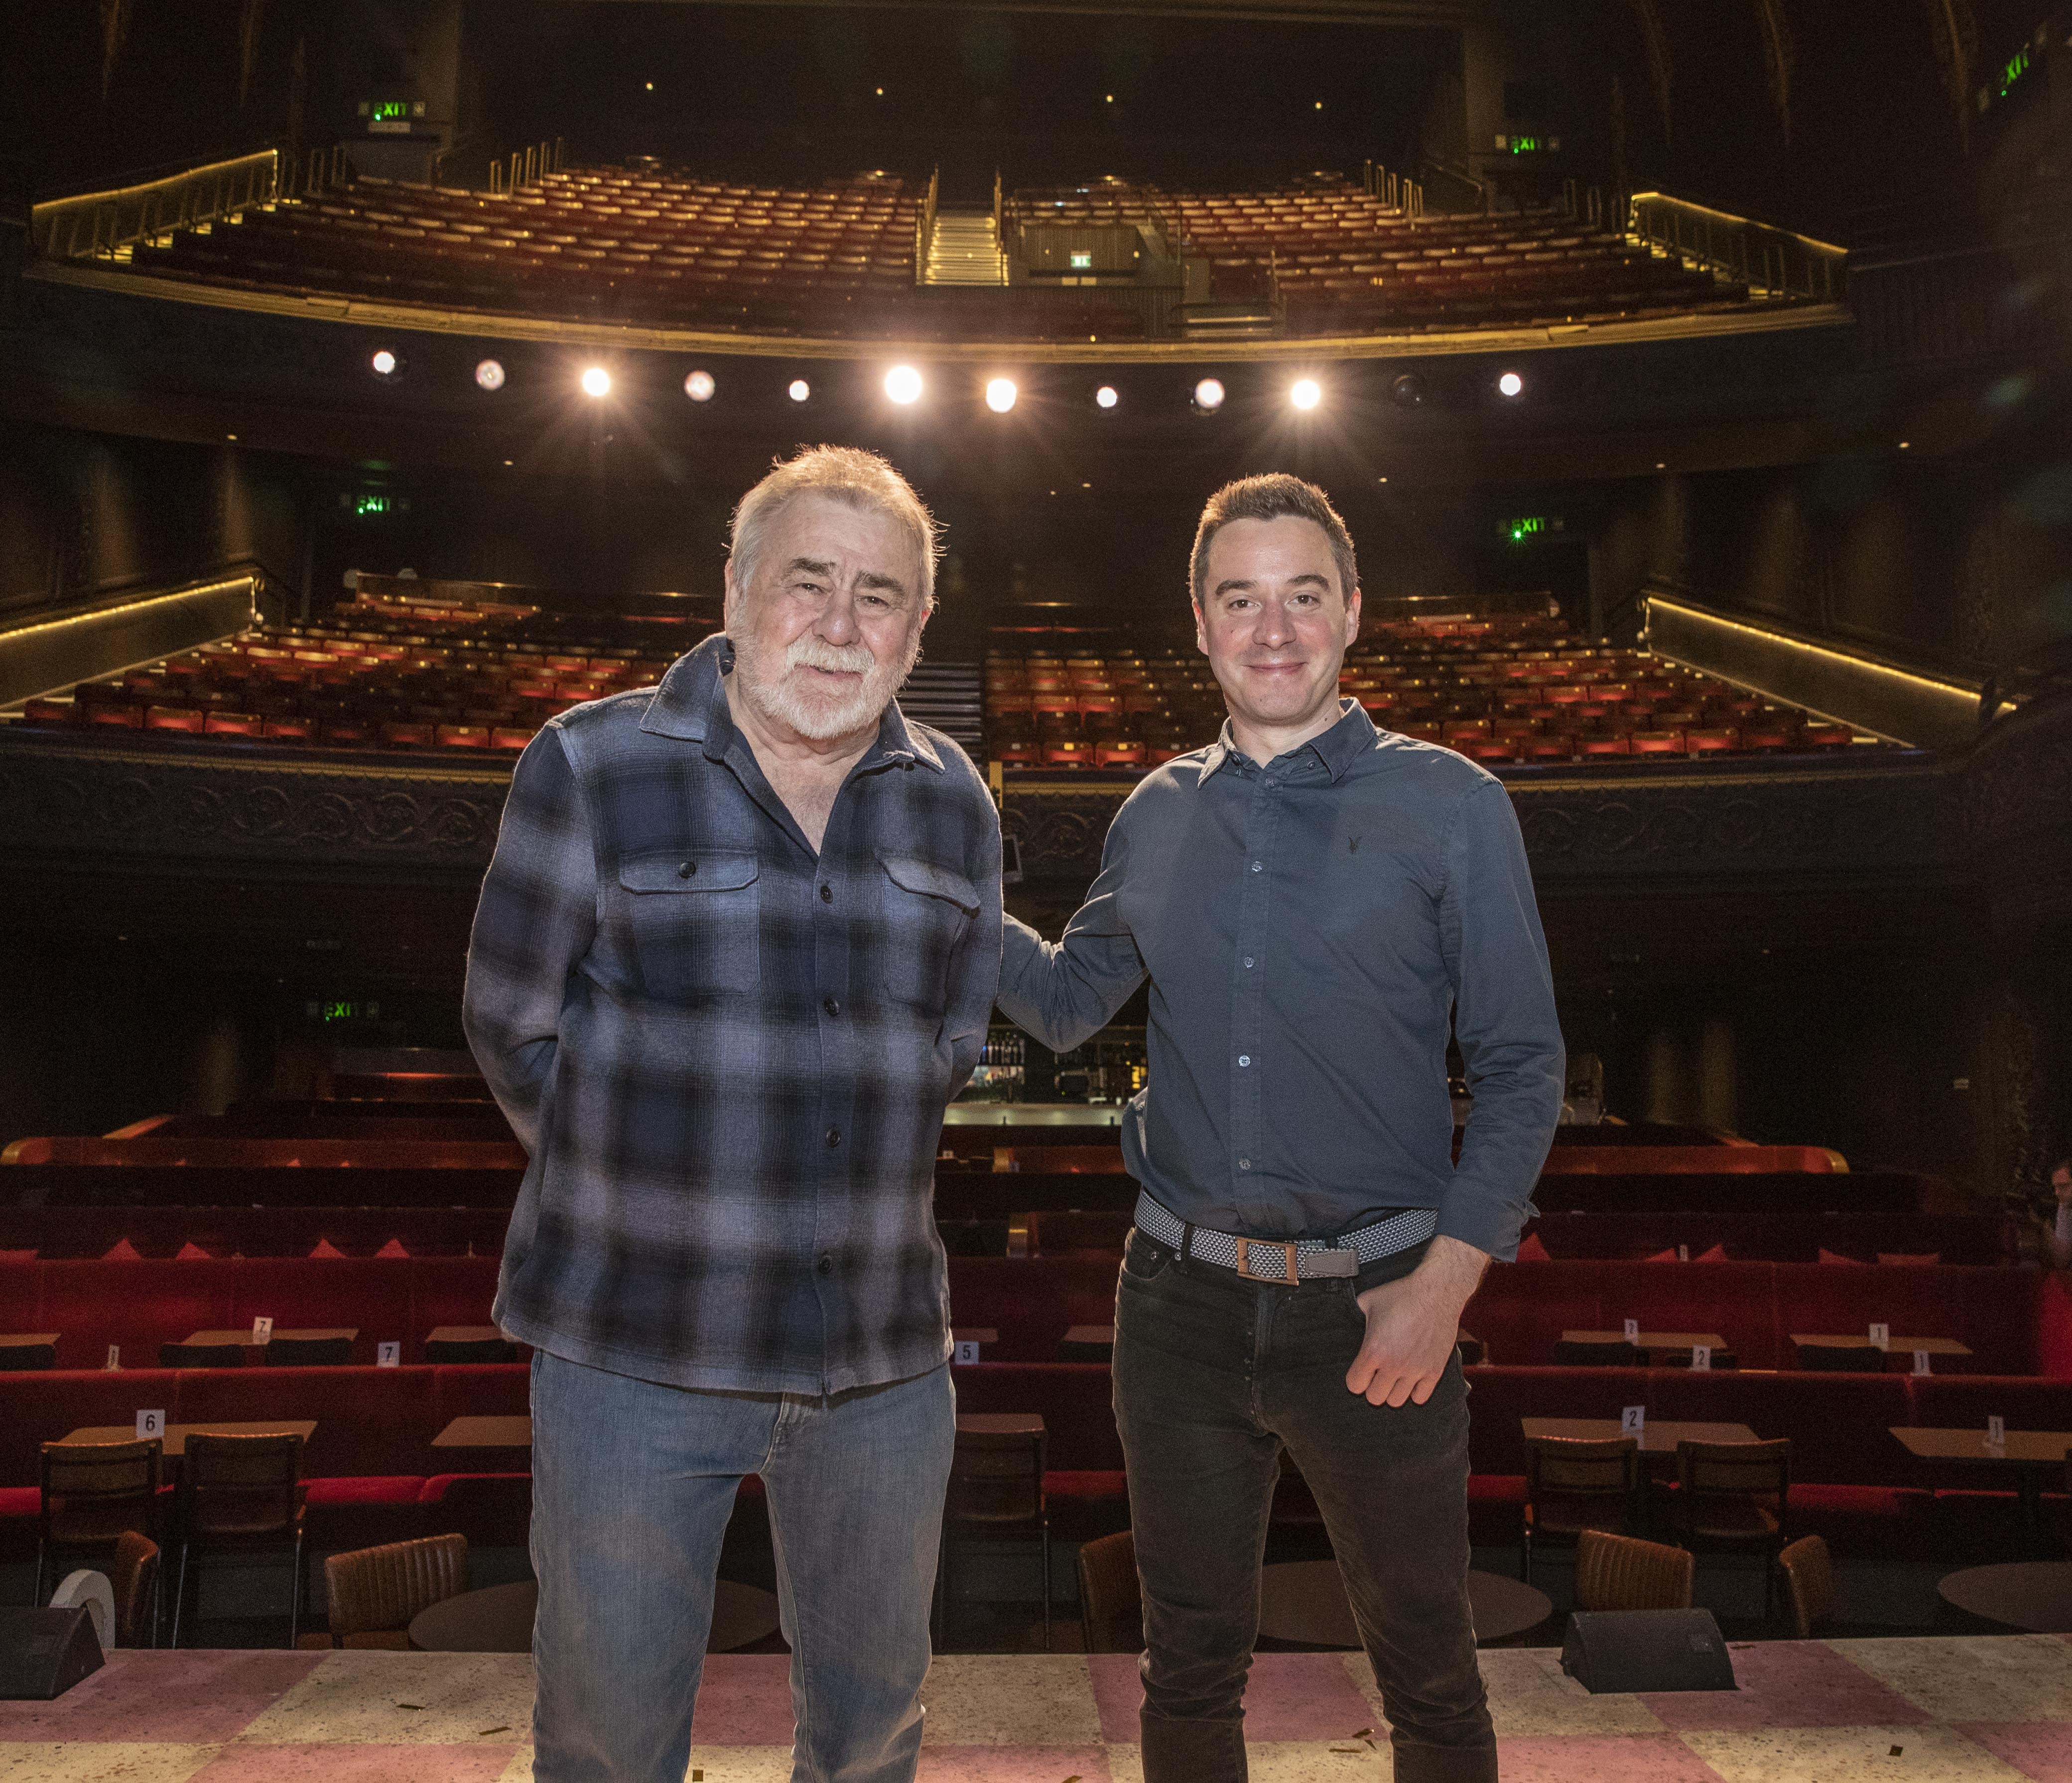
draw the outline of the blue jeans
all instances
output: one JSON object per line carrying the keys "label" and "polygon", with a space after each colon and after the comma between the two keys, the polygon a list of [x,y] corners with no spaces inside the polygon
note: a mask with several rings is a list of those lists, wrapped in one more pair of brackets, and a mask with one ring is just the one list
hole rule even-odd
{"label": "blue jeans", "polygon": [[832,1397],[688,1390],[598,1370],[539,1352],[532,1362],[534,1509],[530,1550],[541,1591],[535,1636],[534,1775],[540,1783],[683,1783],[690,1753],[693,1711],[705,1649],[717,1560],[740,1478],[754,1472],[764,1480],[774,1541],[782,1628],[793,1649],[794,1783],[911,1783],[923,1732],[918,1693],[931,1662],[928,1624],[944,1493],[955,1443],[955,1399],[948,1369]]}
{"label": "blue jeans", "polygon": [[1396,1783],[1496,1783],[1497,1751],[1477,1659],[1467,1593],[1468,1390],[1453,1361],[1424,1406],[1374,1406],[1344,1385],[1366,1328],[1351,1279],[1322,1279],[1291,1287],[1252,1283],[1131,1233],[1118,1285],[1114,1396],[1128,1471],[1145,1616],[1141,1756],[1145,1783],[1245,1783],[1242,1702],[1258,1623],[1260,1567],[1283,1446],[1301,1471],[1320,1509],[1391,1724]]}

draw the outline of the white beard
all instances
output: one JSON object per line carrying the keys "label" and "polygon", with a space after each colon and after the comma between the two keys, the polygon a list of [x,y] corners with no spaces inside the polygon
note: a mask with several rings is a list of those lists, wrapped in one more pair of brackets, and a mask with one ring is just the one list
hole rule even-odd
{"label": "white beard", "polygon": [[[796,640],[784,650],[781,667],[774,669],[770,653],[746,636],[734,638],[734,670],[742,694],[761,717],[806,737],[823,742],[860,731],[878,720],[919,657],[921,639],[918,630],[897,659],[880,664],[864,644],[841,647],[829,645],[807,634]],[[857,673],[863,677],[853,692],[844,697],[809,689],[795,679],[792,670],[802,667]]]}

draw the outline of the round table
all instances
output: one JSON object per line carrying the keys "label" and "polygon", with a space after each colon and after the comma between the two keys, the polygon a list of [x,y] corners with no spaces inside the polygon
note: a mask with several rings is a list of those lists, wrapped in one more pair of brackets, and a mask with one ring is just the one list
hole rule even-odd
{"label": "round table", "polygon": [[[531,1651],[537,1595],[537,1581],[529,1579],[467,1592],[432,1605],[413,1619],[408,1629],[412,1649],[426,1651],[516,1653]],[[772,1593],[722,1579],[717,1583],[707,1651],[722,1653],[753,1644],[777,1631],[779,1625],[778,1600]]]}
{"label": "round table", "polygon": [[[1261,1575],[1260,1633],[1268,1638],[1316,1647],[1359,1648],[1362,1643],[1335,1560],[1281,1563],[1264,1567]],[[1553,1613],[1551,1599],[1535,1588],[1502,1575],[1471,1571],[1467,1576],[1473,1620],[1478,1645],[1512,1637],[1541,1624]]]}
{"label": "round table", "polygon": [[2037,1561],[2000,1563],[1965,1569],[1947,1575],[1938,1582],[1938,1595],[1955,1607],[1975,1616],[2028,1632],[2043,1633],[2072,1633],[2072,1562]]}

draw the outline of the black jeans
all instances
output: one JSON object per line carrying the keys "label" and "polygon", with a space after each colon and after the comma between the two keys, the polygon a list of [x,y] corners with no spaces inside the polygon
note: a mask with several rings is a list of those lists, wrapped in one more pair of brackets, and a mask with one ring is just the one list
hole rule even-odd
{"label": "black jeans", "polygon": [[1424,1406],[1373,1406],[1344,1385],[1365,1329],[1352,1280],[1322,1279],[1289,1287],[1252,1283],[1200,1259],[1184,1259],[1133,1232],[1119,1282],[1114,1367],[1115,1406],[1127,1464],[1146,1636],[1141,1731],[1145,1783],[1245,1783],[1242,1698],[1257,1629],[1259,1578],[1281,1449],[1286,1447],[1320,1506],[1391,1725],[1398,1783],[1493,1783],[1498,1774],[1494,1738],[1477,1662],[1467,1590],[1468,1390],[1456,1358]]}

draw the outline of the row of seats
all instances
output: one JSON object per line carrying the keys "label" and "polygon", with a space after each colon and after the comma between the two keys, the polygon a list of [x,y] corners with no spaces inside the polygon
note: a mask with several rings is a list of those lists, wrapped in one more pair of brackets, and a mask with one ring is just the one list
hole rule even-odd
{"label": "row of seats", "polygon": [[[1642,1405],[1648,1419],[1745,1423],[1761,1438],[1791,1440],[1793,1534],[1819,1533],[1842,1550],[1933,1559],[1937,1489],[1970,1496],[1951,1478],[1914,1462],[1888,1433],[1899,1425],[1981,1429],[1996,1415],[2012,1430],[2072,1428],[2072,1382],[1985,1376],[1818,1375],[1478,1365],[1470,1369],[1470,1497],[1479,1539],[1514,1540],[1526,1472],[1524,1417],[1618,1419],[1626,1406]],[[520,1413],[527,1410],[528,1373],[522,1365],[425,1369],[264,1371],[254,1374],[154,1371],[0,1375],[0,1517],[31,1517],[39,1446],[84,1426],[129,1426],[141,1403],[165,1410],[172,1423],[317,1417],[305,1469],[333,1483],[311,1501],[406,1521],[418,1515],[430,1480],[456,1452],[432,1449],[430,1440],[456,1415]],[[1126,1489],[1108,1367],[1099,1364],[982,1362],[953,1370],[961,1410],[1041,1414],[1048,1435],[1048,1490],[1082,1525],[1058,1530],[1069,1540],[1127,1523]]]}
{"label": "row of seats", "polygon": [[[1850,730],[1638,650],[1579,640],[1556,620],[1521,616],[1471,622],[1380,621],[1348,653],[1339,684],[1383,728],[1450,747],[1486,764],[1557,763],[1642,756],[1778,755],[1872,746]],[[987,731],[992,759],[1021,768],[1145,770],[1207,741],[1223,721],[1221,692],[1199,656],[1176,649],[1072,653],[994,648],[984,665]]]}
{"label": "row of seats", "polygon": [[34,727],[153,731],[352,748],[521,750],[547,718],[611,693],[656,682],[708,629],[697,620],[574,620],[487,601],[454,605],[454,596],[431,602],[362,592],[323,620],[298,625],[266,626],[26,704],[23,722]]}
{"label": "row of seats", "polygon": [[[1848,1266],[1797,1262],[1562,1259],[1491,1270],[1462,1318],[1495,1362],[1545,1363],[1564,1330],[1616,1331],[1630,1317],[1646,1330],[1718,1331],[1746,1369],[1792,1368],[1794,1332],[1849,1334],[1882,1321],[1896,1334],[1955,1338],[1972,1351],[1967,1368],[1992,1373],[2072,1373],[2072,1324],[2062,1285],[2033,1269],[1927,1264]],[[377,1342],[401,1341],[405,1361],[420,1360],[424,1335],[438,1328],[487,1322],[500,1258],[483,1255],[356,1258],[189,1258],[101,1260],[0,1259],[0,1298],[9,1331],[56,1332],[61,1368],[99,1366],[112,1344],[133,1364],[196,1331],[246,1331],[261,1316],[286,1329],[358,1329],[356,1357],[372,1363]],[[1112,1322],[1116,1266],[1112,1253],[1019,1257],[953,1255],[948,1264],[952,1312],[958,1324],[996,1328],[999,1355],[1039,1360],[1053,1357],[1069,1327]]]}
{"label": "row of seats", "polygon": [[1745,306],[1753,301],[1746,286],[1720,279],[1564,216],[1437,216],[1415,220],[1339,175],[1315,175],[1277,191],[1246,193],[1173,191],[1112,179],[1085,187],[1018,191],[1009,202],[1009,216],[1018,225],[1161,224],[1185,253],[1209,260],[1211,299],[1241,305],[1278,297],[1293,333],[1408,331],[1614,320],[1642,315],[1704,311]]}
{"label": "row of seats", "polygon": [[[1013,286],[982,299],[917,287],[915,258],[923,198],[895,177],[873,174],[810,190],[730,187],[668,172],[583,169],[555,171],[520,191],[487,194],[362,177],[325,193],[265,206],[135,248],[130,264],[155,276],[293,291],[316,290],[456,307],[773,333],[1000,339],[1117,338],[1142,331],[1141,312],[1052,302]],[[1023,191],[1005,200],[1010,224],[1163,222],[1184,253],[1209,261],[1211,299],[1222,303],[1278,298],[1291,332],[1475,328],[1715,310],[1750,303],[1749,290],[1562,216],[1411,218],[1339,177],[1321,175],[1289,188],[1244,194],[1172,192],[1112,181],[1063,196]]]}

